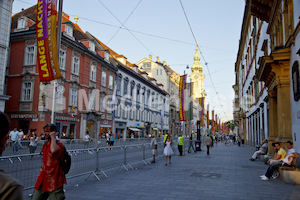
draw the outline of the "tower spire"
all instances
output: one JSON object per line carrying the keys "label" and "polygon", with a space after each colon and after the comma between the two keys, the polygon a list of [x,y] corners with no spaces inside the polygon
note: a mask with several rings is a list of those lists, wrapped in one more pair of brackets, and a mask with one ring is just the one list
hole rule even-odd
{"label": "tower spire", "polygon": [[201,66],[200,60],[200,56],[198,47],[196,44],[196,49],[194,57],[194,62],[191,68],[192,72],[194,70],[199,70],[201,72],[203,71],[202,64]]}

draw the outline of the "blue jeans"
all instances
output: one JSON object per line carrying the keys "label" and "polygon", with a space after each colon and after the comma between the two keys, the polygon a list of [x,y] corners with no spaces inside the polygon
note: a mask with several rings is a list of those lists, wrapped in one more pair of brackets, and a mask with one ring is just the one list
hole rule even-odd
{"label": "blue jeans", "polygon": [[12,141],[12,146],[13,152],[18,152],[18,142],[16,141]]}
{"label": "blue jeans", "polygon": [[271,175],[272,177],[274,171],[277,170],[279,170],[277,169],[281,166],[289,166],[289,165],[281,161],[273,164],[272,164],[269,166],[267,171],[265,175],[266,177],[271,178]]}

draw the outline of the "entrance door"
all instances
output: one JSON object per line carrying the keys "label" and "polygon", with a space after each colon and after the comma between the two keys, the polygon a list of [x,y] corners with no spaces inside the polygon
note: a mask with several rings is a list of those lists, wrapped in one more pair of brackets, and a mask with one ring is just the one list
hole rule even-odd
{"label": "entrance door", "polygon": [[88,122],[87,120],[87,124],[86,128],[87,126],[87,130],[89,133],[90,137],[95,138],[97,138],[96,132],[95,128],[96,128],[94,124],[95,124],[94,121],[90,120]]}
{"label": "entrance door", "polygon": [[[26,134],[27,134],[29,130],[30,122],[29,120],[19,120],[18,128],[19,129],[17,130],[22,129],[23,133]],[[36,127],[32,127],[33,129]]]}

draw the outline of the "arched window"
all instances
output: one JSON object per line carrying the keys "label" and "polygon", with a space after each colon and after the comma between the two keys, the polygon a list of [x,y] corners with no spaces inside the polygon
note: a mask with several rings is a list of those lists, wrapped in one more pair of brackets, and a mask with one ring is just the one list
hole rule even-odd
{"label": "arched window", "polygon": [[128,86],[129,80],[127,76],[125,79],[124,77],[124,83],[123,87],[124,85],[123,90],[123,95],[126,95],[128,92]]}
{"label": "arched window", "polygon": [[136,91],[136,102],[140,103],[140,86],[141,88],[140,84],[137,84]]}
{"label": "arched window", "polygon": [[121,95],[121,88],[122,78],[122,74],[118,73],[116,79],[116,85],[117,89],[116,93],[117,95]]}

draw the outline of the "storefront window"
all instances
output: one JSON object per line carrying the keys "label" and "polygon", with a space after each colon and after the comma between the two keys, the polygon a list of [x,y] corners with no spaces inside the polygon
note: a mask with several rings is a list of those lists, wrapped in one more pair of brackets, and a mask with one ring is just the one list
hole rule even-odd
{"label": "storefront window", "polygon": [[67,134],[67,138],[74,138],[76,130],[76,124],[70,124],[70,130],[68,136]]}

